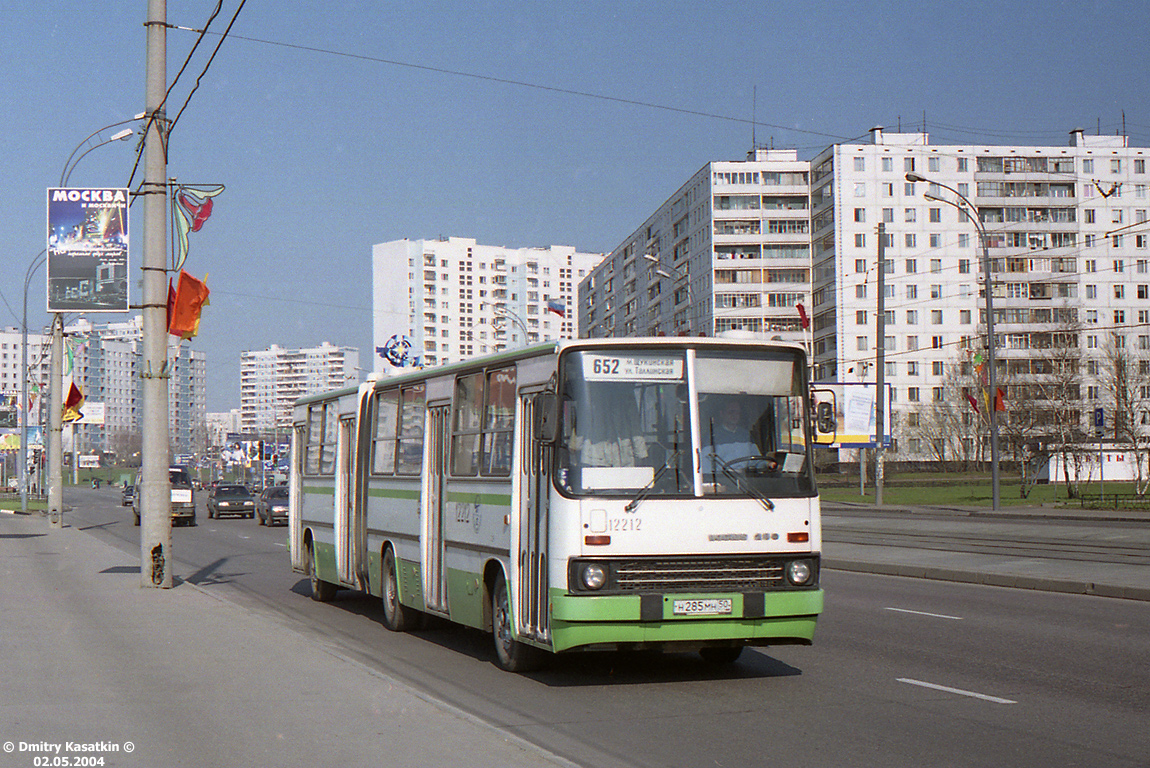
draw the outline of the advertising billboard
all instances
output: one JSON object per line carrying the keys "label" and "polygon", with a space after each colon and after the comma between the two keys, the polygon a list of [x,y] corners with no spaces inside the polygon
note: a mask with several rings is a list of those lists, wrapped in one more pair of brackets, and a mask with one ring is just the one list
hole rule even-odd
{"label": "advertising billboard", "polygon": [[125,312],[129,310],[128,287],[128,190],[124,188],[48,188],[47,196],[47,312]]}
{"label": "advertising billboard", "polygon": [[[873,382],[866,383],[814,382],[811,386],[813,408],[817,415],[821,407],[828,415],[833,413],[833,420],[816,418],[817,426],[815,440],[816,445],[830,447],[853,448],[873,447],[877,444],[876,435],[876,400],[877,384]],[[884,447],[891,444],[890,384],[887,384],[884,406]]]}

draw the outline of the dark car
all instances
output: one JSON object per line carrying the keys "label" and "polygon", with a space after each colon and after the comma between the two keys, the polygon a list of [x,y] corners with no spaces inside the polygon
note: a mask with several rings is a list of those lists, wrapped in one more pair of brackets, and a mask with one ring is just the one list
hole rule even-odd
{"label": "dark car", "polygon": [[135,486],[129,483],[125,483],[121,495],[121,506],[132,506],[135,496]]}
{"label": "dark car", "polygon": [[255,515],[255,500],[250,491],[244,485],[220,484],[210,491],[207,503],[208,517],[218,519],[226,515],[236,515],[253,519]]}
{"label": "dark car", "polygon": [[279,522],[287,524],[288,518],[288,507],[289,495],[287,486],[268,486],[260,495],[256,503],[256,511],[259,518],[259,524],[271,526]]}

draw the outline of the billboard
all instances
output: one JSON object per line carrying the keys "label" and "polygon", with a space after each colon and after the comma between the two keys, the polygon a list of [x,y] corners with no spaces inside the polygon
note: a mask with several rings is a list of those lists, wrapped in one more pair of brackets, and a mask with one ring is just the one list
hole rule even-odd
{"label": "billboard", "polygon": [[129,310],[128,284],[128,190],[124,188],[48,188],[47,193],[47,312],[125,312]]}
{"label": "billboard", "polygon": [[[816,413],[816,422],[826,422],[817,426],[814,444],[829,447],[854,448],[873,447],[877,444],[876,435],[876,402],[877,384],[873,382],[866,383],[813,382],[811,386],[812,406]],[[888,448],[891,444],[890,384],[886,384],[884,408],[884,446]],[[818,418],[820,409],[827,414],[833,414],[833,420]]]}
{"label": "billboard", "polygon": [[85,401],[81,409],[81,417],[73,423],[80,424],[84,424],[101,425],[105,424],[106,412],[106,406],[104,402],[97,402]]}

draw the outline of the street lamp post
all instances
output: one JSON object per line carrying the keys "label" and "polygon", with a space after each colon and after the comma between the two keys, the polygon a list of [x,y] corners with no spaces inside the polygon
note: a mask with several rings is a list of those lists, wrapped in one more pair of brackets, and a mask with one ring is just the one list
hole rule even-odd
{"label": "street lamp post", "polygon": [[503,306],[497,304],[493,310],[498,319],[504,320],[509,319],[513,321],[519,329],[523,335],[523,341],[524,347],[530,343],[530,335],[527,326],[519,315]]}
{"label": "street lamp post", "polygon": [[671,267],[675,272],[674,276],[666,270],[661,260],[661,254],[657,255],[650,252],[642,254],[644,259],[654,264],[653,270],[654,274],[672,281],[672,329],[678,333],[678,329],[674,327],[674,308],[677,303],[674,299],[675,284],[681,280],[685,280],[687,304],[687,311],[686,332],[689,333],[693,331],[692,315],[693,301],[689,274],[684,270],[673,265]]}
{"label": "street lamp post", "polygon": [[1000,509],[999,447],[999,436],[996,406],[997,398],[997,385],[992,278],[986,231],[977,214],[977,210],[967,197],[954,188],[909,171],[904,175],[908,182],[925,182],[950,191],[958,197],[961,203],[927,194],[925,198],[947,204],[962,212],[977,230],[980,241],[982,267],[985,283],[984,287],[987,339],[988,388],[991,396],[987,405],[989,414],[992,484],[992,504],[995,511]]}
{"label": "street lamp post", "polygon": [[[21,511],[27,514],[28,498],[28,430],[27,420],[28,380],[29,375],[27,354],[28,334],[28,293],[32,278],[37,270],[44,264],[47,257],[45,249],[40,252],[27,269],[24,284],[21,329],[21,366],[22,376],[21,391],[20,428],[21,462],[20,475],[21,497]],[[63,187],[67,185],[71,175],[83,157],[98,148],[114,142],[130,138],[135,132],[130,128],[122,129],[105,140],[91,146],[76,157],[78,152],[94,137],[111,128],[140,120],[141,114],[129,120],[121,121],[101,128],[88,136],[74,148],[63,166],[58,186]],[[49,383],[50,394],[56,395],[57,407],[62,400],[59,390],[61,383],[58,375],[54,374]],[[59,524],[59,498],[55,504],[49,503],[53,524]],[[53,331],[53,354],[61,354],[62,336],[60,340],[61,349],[56,347],[56,335]],[[58,314],[53,317],[53,329],[57,328],[57,321],[62,321],[62,317]],[[59,486],[54,483],[50,486],[59,492],[62,487],[62,477]],[[56,446],[59,451],[63,446]]]}

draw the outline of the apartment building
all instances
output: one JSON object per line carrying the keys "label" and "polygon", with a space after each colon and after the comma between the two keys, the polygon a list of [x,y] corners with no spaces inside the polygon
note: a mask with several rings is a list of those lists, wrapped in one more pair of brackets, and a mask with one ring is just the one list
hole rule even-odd
{"label": "apartment building", "polygon": [[[137,317],[127,322],[95,324],[81,318],[64,328],[63,357],[61,363],[65,394],[73,381],[84,394],[88,414],[103,413],[103,423],[79,423],[67,428],[65,436],[68,449],[72,448],[72,434],[79,452],[137,450],[142,427],[141,395],[139,367],[142,350],[142,323]],[[203,416],[205,409],[206,358],[203,352],[178,343],[170,343],[169,421],[173,451],[184,453],[200,450],[205,443]],[[28,400],[31,407],[27,414],[27,423],[34,427],[48,421],[41,409],[47,405],[51,349],[51,335],[36,333],[28,336]],[[0,331],[0,393],[6,403],[20,402],[22,361],[20,330],[12,328]]]}
{"label": "apartment building", "polygon": [[804,338],[798,305],[810,299],[811,283],[809,162],[798,160],[796,151],[758,149],[745,161],[707,163],[618,246],[579,286],[579,318],[586,337],[652,335],[713,335],[729,331],[745,331],[797,342]]}
{"label": "apartment building", "polygon": [[[142,354],[142,319],[138,316],[123,322],[95,324],[81,318],[65,328],[65,352],[64,371],[65,389],[71,381],[79,386],[89,404],[103,403],[104,424],[78,424],[73,426],[78,451],[114,451],[120,453],[136,450],[142,430],[142,391],[140,373]],[[168,344],[169,373],[168,386],[169,442],[173,453],[193,453],[206,448],[206,353],[170,338]]]}
{"label": "apartment building", "polygon": [[602,254],[577,252],[573,247],[517,248],[483,245],[470,238],[452,237],[438,240],[399,240],[373,245],[374,371],[385,371],[406,365],[436,366],[541,341],[577,337],[580,330],[574,308],[577,285],[602,258]]}
{"label": "apartment building", "polygon": [[[890,384],[897,458],[947,460],[984,456],[986,412],[995,395],[987,393],[984,253],[991,272],[998,383],[1004,394],[1000,419],[1008,455],[1033,438],[1094,434],[1090,420],[1096,407],[1150,425],[1150,264],[1146,159],[1150,149],[1130,147],[1125,136],[1091,135],[1076,129],[1063,146],[932,145],[926,132],[890,132],[876,127],[866,142],[831,145],[807,161],[760,149],[743,162],[711,163],[690,179],[580,285],[580,317],[587,336],[745,331],[809,344],[813,380],[868,383],[876,380],[879,225],[884,229],[884,379]],[[1124,394],[1115,393],[1115,360],[1126,360]]]}
{"label": "apartment building", "polygon": [[344,387],[359,380],[359,350],[349,347],[339,347],[324,341],[320,346],[302,349],[286,349],[274,344],[264,350],[242,352],[240,362],[240,431],[254,433],[291,428],[294,402],[302,396]]}

